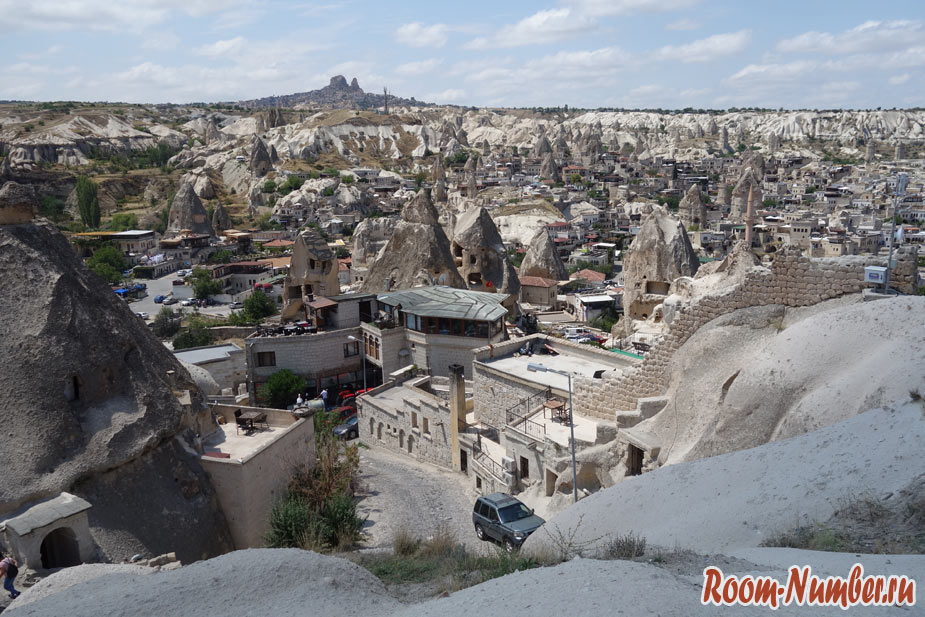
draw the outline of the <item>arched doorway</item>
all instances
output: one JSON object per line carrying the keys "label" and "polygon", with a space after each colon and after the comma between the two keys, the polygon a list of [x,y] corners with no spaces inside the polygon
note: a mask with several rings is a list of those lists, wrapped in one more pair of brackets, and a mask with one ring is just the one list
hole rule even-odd
{"label": "arched doorway", "polygon": [[42,567],[46,569],[69,567],[81,564],[78,542],[75,533],[70,528],[60,527],[49,533],[43,540],[40,548]]}
{"label": "arched doorway", "polygon": [[408,454],[412,454],[413,453],[413,449],[414,439],[413,435],[409,435],[407,441],[407,450]]}

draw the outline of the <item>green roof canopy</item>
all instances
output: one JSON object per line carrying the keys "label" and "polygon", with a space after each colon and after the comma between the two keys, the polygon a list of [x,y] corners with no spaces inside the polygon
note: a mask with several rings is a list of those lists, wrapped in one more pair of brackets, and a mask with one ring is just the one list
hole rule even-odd
{"label": "green roof canopy", "polygon": [[420,316],[492,322],[505,315],[508,311],[501,303],[510,297],[506,294],[472,291],[443,286],[417,288],[380,294],[376,298],[384,304],[395,307],[400,305],[403,312]]}

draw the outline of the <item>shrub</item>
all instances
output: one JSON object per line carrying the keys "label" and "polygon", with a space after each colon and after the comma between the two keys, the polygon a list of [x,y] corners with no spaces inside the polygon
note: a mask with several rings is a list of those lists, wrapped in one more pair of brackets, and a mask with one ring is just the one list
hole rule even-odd
{"label": "shrub", "polygon": [[643,537],[629,532],[624,535],[613,537],[604,545],[602,556],[606,559],[631,560],[644,555],[647,540]]}
{"label": "shrub", "polygon": [[200,318],[191,318],[187,328],[176,335],[172,342],[172,346],[176,350],[207,346],[213,342],[214,337],[204,321]]}
{"label": "shrub", "polygon": [[98,186],[86,176],[79,176],[76,185],[78,211],[82,222],[89,228],[95,228],[99,226],[100,220],[100,209],[98,197]]}
{"label": "shrub", "polygon": [[286,409],[288,405],[294,403],[299,393],[305,391],[307,384],[305,379],[296,375],[290,369],[283,369],[272,374],[264,385],[259,388],[258,395],[270,408]]}
{"label": "shrub", "polygon": [[357,517],[357,506],[353,496],[344,492],[339,492],[325,502],[321,509],[321,537],[326,545],[343,549],[352,548],[362,537],[362,529],[366,519]]}
{"label": "shrub", "polygon": [[405,528],[401,528],[393,534],[393,554],[400,556],[409,556],[415,554],[418,550],[421,544],[421,540]]}
{"label": "shrub", "polygon": [[299,495],[287,494],[271,511],[268,531],[264,540],[269,548],[301,548],[312,535],[313,528],[317,527],[312,511],[307,501]]}
{"label": "shrub", "polygon": [[180,324],[180,320],[176,318],[176,313],[168,307],[162,307],[153,320],[152,330],[155,335],[161,338],[168,338],[174,336],[179,330]]}

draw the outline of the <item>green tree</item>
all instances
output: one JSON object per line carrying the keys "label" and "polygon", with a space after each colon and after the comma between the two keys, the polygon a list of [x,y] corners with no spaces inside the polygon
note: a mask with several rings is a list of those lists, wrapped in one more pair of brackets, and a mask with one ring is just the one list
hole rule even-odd
{"label": "green tree", "polygon": [[266,180],[263,186],[262,191],[265,193],[272,193],[276,192],[277,188],[276,183],[272,180]]}
{"label": "green tree", "polygon": [[258,397],[269,407],[277,409],[286,409],[289,405],[294,403],[298,395],[306,390],[307,384],[305,379],[295,374],[290,369],[283,369],[272,374],[264,385],[259,388]]}
{"label": "green tree", "polygon": [[190,278],[195,297],[199,299],[206,299],[223,291],[223,287],[221,282],[213,278],[210,270],[206,268],[195,268]]}
{"label": "green tree", "polygon": [[42,199],[40,210],[41,214],[46,217],[55,221],[64,217],[65,211],[65,203],[56,197],[51,195],[45,195]]}
{"label": "green tree", "polygon": [[355,176],[351,174],[346,174],[341,176],[341,182],[347,185],[353,184],[355,181]]}
{"label": "green tree", "polygon": [[179,331],[180,325],[180,321],[174,311],[168,307],[162,307],[153,320],[152,330],[154,334],[160,338],[169,338],[173,336]]}
{"label": "green tree", "polygon": [[581,183],[582,181],[582,177],[579,173],[575,173],[570,175],[568,179],[570,183],[576,185]]}
{"label": "green tree", "polygon": [[250,321],[257,322],[266,317],[273,315],[277,312],[276,305],[270,297],[260,290],[255,290],[244,302],[244,312]]}
{"label": "green tree", "polygon": [[134,213],[118,212],[113,214],[113,215],[108,228],[112,231],[125,231],[138,228],[138,222],[137,217]]}
{"label": "green tree", "polygon": [[79,176],[76,185],[78,211],[82,221],[88,228],[98,228],[100,221],[100,209],[98,195],[98,186],[86,176]]}
{"label": "green tree", "polygon": [[222,249],[210,255],[209,260],[210,263],[228,263],[232,259],[233,255],[230,250]]}
{"label": "green tree", "polygon": [[192,317],[189,322],[188,326],[180,331],[174,338],[172,342],[172,347],[176,350],[186,349],[210,345],[214,339],[213,335],[203,320],[197,317]]}
{"label": "green tree", "polygon": [[427,176],[423,171],[420,171],[415,174],[414,179],[415,184],[417,188],[420,188],[425,180],[426,180]]}
{"label": "green tree", "polygon": [[86,263],[89,269],[111,284],[118,283],[122,278],[122,273],[125,268],[125,264],[123,256],[118,248],[110,244],[106,244],[97,249],[93,256],[88,259]]}

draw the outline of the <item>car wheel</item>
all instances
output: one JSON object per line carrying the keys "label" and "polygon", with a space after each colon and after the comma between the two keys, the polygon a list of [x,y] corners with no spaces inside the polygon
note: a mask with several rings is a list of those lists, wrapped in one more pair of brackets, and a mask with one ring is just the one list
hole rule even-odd
{"label": "car wheel", "polygon": [[359,438],[358,437],[358,432],[356,431],[352,431],[350,434],[350,438],[353,439]]}
{"label": "car wheel", "polygon": [[475,531],[477,536],[480,540],[485,541],[487,538],[485,534],[484,530],[480,524],[475,524]]}
{"label": "car wheel", "polygon": [[503,545],[505,549],[508,553],[512,553],[516,550],[516,546],[513,543],[509,538],[504,538],[503,543]]}

